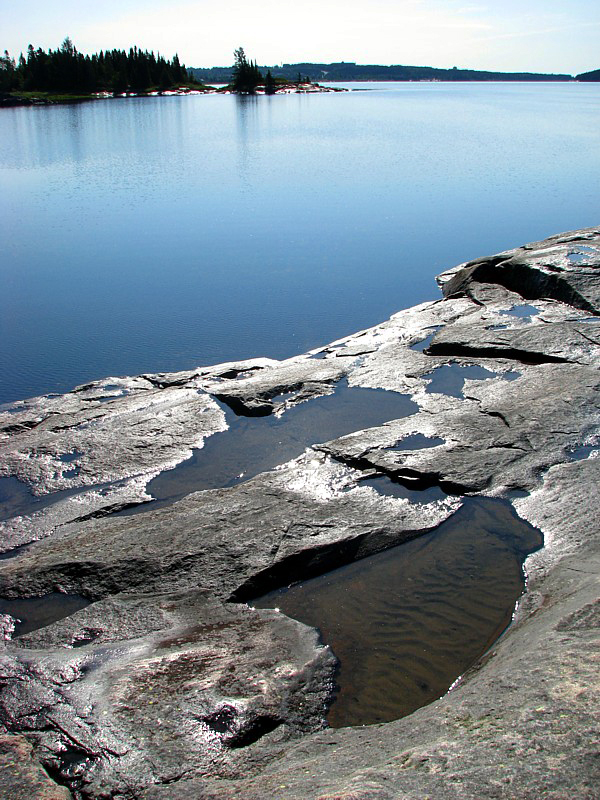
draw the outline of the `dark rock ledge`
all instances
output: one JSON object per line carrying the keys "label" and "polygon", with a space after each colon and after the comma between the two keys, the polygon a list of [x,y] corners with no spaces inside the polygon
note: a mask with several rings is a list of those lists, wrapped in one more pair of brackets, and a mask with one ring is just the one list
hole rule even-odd
{"label": "dark rock ledge", "polygon": [[[398,798],[596,799],[600,777],[597,654],[600,607],[598,595],[599,394],[600,228],[571,232],[461,266],[439,277],[444,299],[403,311],[376,327],[289,361],[256,360],[180,373],[100,380],[64,395],[31,399],[0,415],[0,469],[14,491],[1,526],[6,559],[0,562],[0,596],[27,597],[59,591],[80,593],[95,602],[50,626],[12,640],[13,620],[5,615],[0,708],[0,786],[6,797],[66,797],[103,798],[290,800],[390,800]],[[241,602],[259,593],[397,544],[431,530],[455,511],[466,493],[511,497],[517,512],[544,532],[545,547],[527,560],[528,588],[510,629],[449,694],[402,720],[367,728],[326,729],[324,718],[335,660],[310,629],[273,611],[254,610]],[[413,415],[309,448],[300,458],[231,488],[198,492],[162,509],[122,518],[109,512],[151,499],[144,488],[152,476],[179,463],[227,424],[223,405],[247,415],[282,414],[313,397],[331,392],[342,377],[352,385],[409,393],[419,408]],[[366,471],[375,469],[414,487],[439,486],[454,494],[453,499],[420,505],[379,495],[359,483]],[[465,382],[459,397],[430,391],[433,370],[451,364],[483,367],[497,377]],[[442,445],[413,451],[393,449],[397,441],[415,433],[444,440]]]}

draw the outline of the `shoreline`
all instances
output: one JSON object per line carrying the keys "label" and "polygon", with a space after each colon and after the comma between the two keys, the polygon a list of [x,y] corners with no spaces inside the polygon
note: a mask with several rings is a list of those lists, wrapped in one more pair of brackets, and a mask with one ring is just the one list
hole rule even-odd
{"label": "shoreline", "polygon": [[[182,87],[159,91],[155,90],[144,92],[129,92],[115,93],[106,91],[83,95],[72,95],[64,93],[37,92],[17,93],[0,93],[0,108],[57,105],[87,102],[98,100],[156,97],[193,96],[211,94],[241,94],[230,90],[225,87],[217,88],[209,86],[194,88]],[[325,87],[317,83],[288,83],[277,87],[271,95],[298,93],[302,94],[311,93],[321,93],[344,92],[349,90],[341,88]],[[266,95],[264,89],[259,88],[253,95]]]}
{"label": "shoreline", "polygon": [[[94,602],[82,610],[11,643],[10,618],[5,619],[5,668],[9,689],[3,700],[4,747],[8,754],[31,743],[61,783],[92,798],[127,786],[133,797],[172,800],[183,798],[321,800],[333,796],[388,800],[393,797],[536,798],[544,795],[592,800],[596,782],[591,736],[597,699],[592,646],[597,623],[599,542],[593,511],[598,498],[598,318],[600,314],[600,228],[570,232],[455,267],[437,278],[444,297],[399,312],[381,324],[284,361],[253,359],[182,372],[95,381],[58,396],[33,398],[25,408],[1,414],[4,471],[43,495],[78,489],[32,516],[15,517],[3,523],[5,549],[22,548],[0,564],[0,595],[11,597],[41,595],[53,591],[80,594]],[[518,515],[543,531],[545,546],[527,559],[528,586],[509,629],[443,698],[397,721],[365,728],[323,729],[322,714],[330,689],[332,655],[315,640],[314,632],[274,612],[256,612],[238,602],[273,584],[300,580],[311,568],[325,571],[435,529],[466,495],[509,498]],[[223,404],[242,417],[278,415],[330,393],[342,378],[357,386],[407,394],[418,407],[417,413],[309,447],[302,456],[232,487],[193,493],[167,507],[129,518],[113,516],[117,508],[150,500],[145,488],[151,477],[177,465],[227,425]],[[454,499],[420,508],[360,488],[361,477],[374,471],[413,486],[421,484],[451,489]],[[493,377],[466,378],[459,396],[430,391],[431,374],[451,365],[486,369]],[[444,441],[433,448],[395,451],[393,444],[417,433]],[[79,751],[77,777],[61,758],[62,747]],[[9,770],[3,779],[10,788],[24,779]],[[27,727],[36,714],[46,720],[46,728]]]}

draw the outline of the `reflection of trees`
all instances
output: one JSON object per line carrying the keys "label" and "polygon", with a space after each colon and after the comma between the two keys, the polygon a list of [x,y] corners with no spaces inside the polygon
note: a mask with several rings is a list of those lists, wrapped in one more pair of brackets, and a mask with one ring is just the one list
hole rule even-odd
{"label": "reflection of trees", "polygon": [[253,157],[250,141],[253,134],[253,128],[256,128],[258,124],[257,115],[259,98],[253,94],[240,94],[235,97],[236,104],[239,154],[239,173],[245,185],[249,184],[248,177],[250,171],[250,163]]}

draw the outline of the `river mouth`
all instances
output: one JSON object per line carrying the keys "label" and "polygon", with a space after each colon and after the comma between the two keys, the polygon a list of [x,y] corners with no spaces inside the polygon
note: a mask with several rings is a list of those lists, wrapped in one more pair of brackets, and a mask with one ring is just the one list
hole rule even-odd
{"label": "river mouth", "polygon": [[544,544],[541,533],[518,517],[507,501],[487,498],[466,498],[463,507],[434,531],[405,544],[288,588],[277,590],[251,602],[257,608],[277,608],[286,615],[318,629],[323,642],[330,645],[339,662],[336,693],[326,720],[331,727],[357,726],[394,721],[439,698],[487,650],[510,623],[518,599],[524,591],[523,560]]}

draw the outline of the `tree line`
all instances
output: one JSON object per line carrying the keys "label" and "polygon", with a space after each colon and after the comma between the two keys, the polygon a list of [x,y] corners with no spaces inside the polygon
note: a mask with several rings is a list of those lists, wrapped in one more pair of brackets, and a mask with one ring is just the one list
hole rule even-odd
{"label": "tree line", "polygon": [[59,49],[44,51],[29,44],[26,58],[22,53],[16,62],[6,50],[0,58],[0,92],[34,91],[55,93],[84,94],[105,91],[116,93],[131,92],[143,92],[152,89],[165,90],[179,85],[197,82],[175,55],[170,61],[159,55],[133,47],[128,51],[115,49],[103,51],[91,56],[79,53],[68,36]]}
{"label": "tree line", "polygon": [[[468,70],[455,67],[447,69],[429,67],[398,65],[387,66],[381,65],[362,65],[352,62],[319,63],[301,62],[268,67],[263,65],[256,68],[265,73],[269,68],[275,80],[297,81],[299,73],[312,81],[338,81],[342,82],[361,81],[534,81],[573,81],[573,76],[565,74],[523,73],[514,73]],[[189,69],[197,79],[209,83],[229,83],[232,79],[232,67],[198,68],[194,67]]]}

